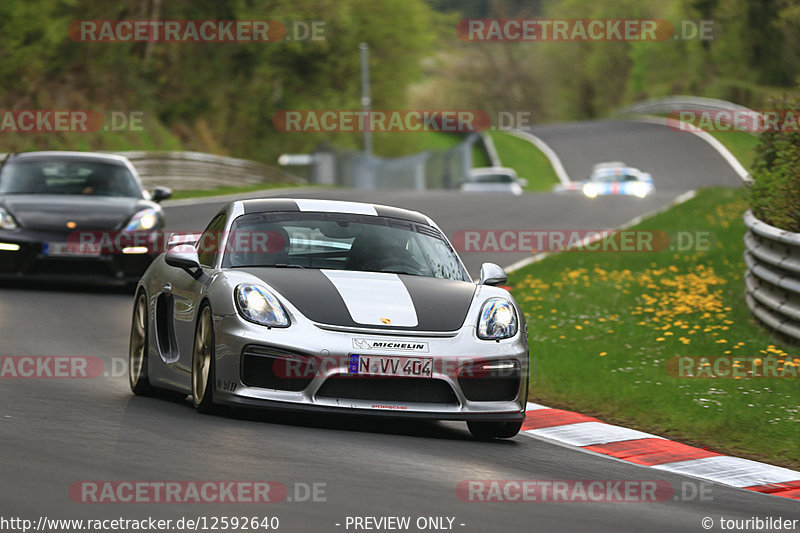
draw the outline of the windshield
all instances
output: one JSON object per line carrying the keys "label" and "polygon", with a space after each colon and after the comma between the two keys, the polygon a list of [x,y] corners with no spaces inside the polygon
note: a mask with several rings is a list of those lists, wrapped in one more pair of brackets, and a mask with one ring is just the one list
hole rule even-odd
{"label": "windshield", "polygon": [[223,267],[231,268],[255,266],[386,272],[470,281],[455,252],[436,228],[408,221],[384,217],[335,213],[259,213],[240,216],[234,221],[224,254]]}
{"label": "windshield", "polygon": [[632,181],[639,181],[639,177],[633,174],[619,172],[613,171],[602,171],[597,173],[592,176],[591,181],[604,183]]}
{"label": "windshield", "polygon": [[93,161],[61,160],[30,161],[10,162],[4,165],[0,174],[0,194],[37,194],[82,195],[124,197],[142,197],[141,191],[134,178],[126,167],[116,164]]}
{"label": "windshield", "polygon": [[505,184],[512,183],[515,181],[511,175],[507,174],[498,173],[496,174],[492,174],[474,175],[469,178],[469,183],[501,184]]}

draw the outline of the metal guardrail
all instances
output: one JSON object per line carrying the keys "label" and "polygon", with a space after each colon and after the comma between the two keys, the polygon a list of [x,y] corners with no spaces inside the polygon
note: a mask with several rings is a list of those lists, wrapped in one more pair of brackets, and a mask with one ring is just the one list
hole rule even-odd
{"label": "metal guardrail", "polygon": [[136,168],[146,189],[160,184],[174,190],[207,189],[225,186],[241,186],[262,183],[302,183],[301,179],[282,171],[278,168],[254,161],[197,152],[182,152],[125,151],[112,153],[127,157]]}
{"label": "metal guardrail", "polygon": [[746,300],[751,313],[771,329],[800,341],[800,234],[781,230],[758,219],[748,210],[743,217],[748,230],[744,238],[746,250],[745,259],[747,270],[745,274]]}
{"label": "metal guardrail", "polygon": [[[161,185],[169,187],[174,190],[192,190],[209,189],[224,186],[241,186],[260,183],[305,183],[302,179],[282,171],[278,168],[254,161],[197,152],[169,151],[162,152],[154,151],[121,151],[117,152],[105,152],[127,157],[137,170],[146,189]],[[0,162],[8,154],[0,152]]]}
{"label": "metal guardrail", "polygon": [[728,101],[710,98],[693,96],[670,96],[672,97],[655,98],[636,103],[622,108],[617,111],[617,115],[632,114],[654,114],[669,113],[675,111],[685,110],[708,111],[740,111],[753,113],[754,111],[746,107]]}
{"label": "metal guardrail", "polygon": [[481,132],[480,135],[485,151],[488,157],[490,162],[490,166],[498,167],[502,166],[502,162],[500,157],[493,142],[492,138],[489,134],[485,132]]}

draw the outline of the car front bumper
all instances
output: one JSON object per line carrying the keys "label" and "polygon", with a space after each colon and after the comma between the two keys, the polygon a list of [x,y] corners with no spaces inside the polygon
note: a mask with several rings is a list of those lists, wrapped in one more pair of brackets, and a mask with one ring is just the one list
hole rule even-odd
{"label": "car front bumper", "polygon": [[17,231],[0,231],[0,279],[68,280],[83,282],[133,282],[139,279],[152,261],[158,254],[149,250],[137,250],[133,253],[125,253],[121,250],[107,251],[97,254],[84,253],[68,255],[63,254],[59,255],[52,254],[49,249],[54,245],[67,245],[68,235],[63,233],[49,232],[29,232]]}
{"label": "car front bumper", "polygon": [[[525,332],[520,332],[514,338],[498,341],[481,341],[475,336],[474,327],[466,326],[455,332],[418,334],[365,330],[349,330],[302,321],[287,328],[269,328],[246,322],[237,315],[215,316],[215,401],[226,404],[289,409],[455,420],[524,421],[528,384],[528,347]],[[349,367],[352,355],[431,359],[432,366],[431,377],[395,377],[353,375]],[[514,363],[516,368],[498,372],[474,372],[478,364]],[[363,349],[376,342],[392,342],[424,347],[416,350],[375,348]]]}

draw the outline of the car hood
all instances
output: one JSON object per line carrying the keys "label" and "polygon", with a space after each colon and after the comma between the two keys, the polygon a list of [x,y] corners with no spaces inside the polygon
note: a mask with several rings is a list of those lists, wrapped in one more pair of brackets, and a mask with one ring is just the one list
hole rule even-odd
{"label": "car hood", "polygon": [[477,287],[473,283],[412,275],[334,270],[282,268],[249,268],[242,269],[274,288],[304,315],[312,321],[323,324],[351,327],[366,327],[391,330],[442,331],[454,331],[462,327]]}
{"label": "car hood", "polygon": [[9,195],[0,198],[0,204],[7,208],[23,229],[45,231],[66,231],[68,222],[74,222],[76,230],[118,230],[129,220],[133,213],[151,205],[143,199],[107,197],[87,197],[71,195]]}

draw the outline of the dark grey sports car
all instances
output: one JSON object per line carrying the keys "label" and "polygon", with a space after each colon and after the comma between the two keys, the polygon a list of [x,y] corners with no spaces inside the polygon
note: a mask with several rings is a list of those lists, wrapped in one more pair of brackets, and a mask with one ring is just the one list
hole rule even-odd
{"label": "dark grey sports car", "polygon": [[220,403],[313,411],[341,412],[468,421],[469,431],[481,438],[512,437],[519,432],[525,413],[528,384],[528,340],[524,315],[509,292],[499,286],[507,279],[499,265],[483,264],[480,282],[474,283],[447,239],[431,219],[417,212],[373,204],[299,199],[260,199],[233,202],[214,216],[206,230],[156,259],[142,278],[136,292],[130,347],[130,385],[137,395],[166,390],[192,395],[195,407],[204,413]]}
{"label": "dark grey sports car", "polygon": [[76,152],[30,152],[6,156],[0,169],[0,277],[91,281],[106,280],[135,283],[158,253],[158,234],[164,223],[161,207],[156,203],[171,196],[168,188],[156,187],[151,194],[143,190],[136,170],[127,158],[108,154]]}

